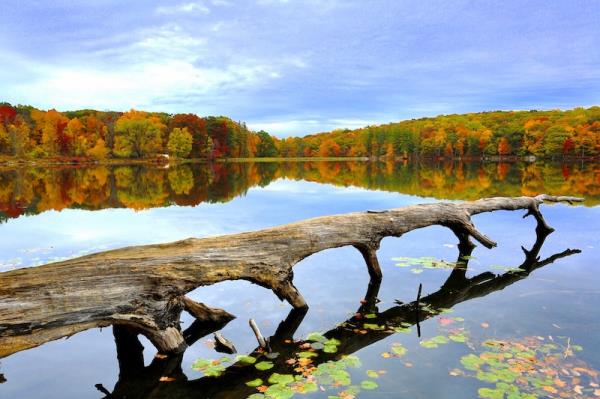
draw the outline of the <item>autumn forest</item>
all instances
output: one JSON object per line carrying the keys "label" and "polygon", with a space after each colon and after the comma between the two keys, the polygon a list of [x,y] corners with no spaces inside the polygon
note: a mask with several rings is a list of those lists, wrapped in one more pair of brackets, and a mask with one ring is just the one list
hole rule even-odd
{"label": "autumn forest", "polygon": [[255,132],[247,128],[245,124],[223,116],[200,117],[194,114],[172,114],[140,111],[116,112],[85,110],[62,112],[51,110],[46,111],[27,106],[2,103],[0,107],[0,160],[50,159],[72,161],[110,159],[155,159],[166,154],[173,158],[200,159],[274,157],[301,157],[450,158],[513,157],[534,156],[544,158],[592,158],[600,156],[600,107],[580,108],[564,111],[500,111],[442,116],[409,120],[353,130],[343,129],[300,137],[278,138],[263,131]]}

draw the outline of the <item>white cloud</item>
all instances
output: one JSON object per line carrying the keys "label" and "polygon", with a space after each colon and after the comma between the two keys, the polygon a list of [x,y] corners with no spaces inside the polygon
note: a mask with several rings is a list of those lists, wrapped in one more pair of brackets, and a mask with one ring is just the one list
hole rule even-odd
{"label": "white cloud", "polygon": [[280,137],[284,137],[309,134],[339,129],[354,129],[370,125],[391,121],[385,117],[379,120],[354,119],[350,118],[316,119],[296,119],[286,120],[284,116],[283,120],[248,123],[249,127],[254,130],[263,130]]}
{"label": "white cloud", "polygon": [[168,14],[189,13],[196,12],[206,14],[210,13],[210,8],[204,4],[200,2],[192,2],[188,3],[185,3],[173,6],[161,6],[156,9],[156,14]]}
{"label": "white cloud", "polygon": [[160,6],[155,9],[156,13],[165,15],[180,14],[192,13],[209,14],[211,11],[209,5],[217,7],[227,6],[228,7],[233,4],[228,0],[207,0],[203,2],[199,1],[183,3],[177,5],[167,6]]}
{"label": "white cloud", "polygon": [[62,109],[89,107],[104,109],[122,109],[148,107],[154,99],[162,97],[173,97],[191,95],[204,95],[210,98],[211,93],[238,88],[244,88],[271,77],[268,67],[259,65],[232,65],[222,68],[199,68],[188,62],[175,60],[166,60],[161,62],[134,65],[114,70],[91,69],[64,67],[40,68],[37,74],[38,79],[16,85],[11,91],[23,99],[36,99],[35,103],[50,107],[58,107]]}
{"label": "white cloud", "polygon": [[[84,64],[75,60],[66,59],[54,64],[36,62],[23,57],[0,50],[0,55],[4,55],[8,61],[0,66],[0,73],[5,77],[14,74],[15,79],[5,80],[2,88],[11,95],[3,100],[19,103],[33,104],[38,107],[65,109],[91,108],[125,110],[131,108],[145,108],[150,110],[157,99],[174,100],[185,97],[204,97],[208,102],[231,91],[237,92],[249,89],[281,77],[281,72],[271,62],[258,60],[236,60],[222,65],[206,65],[201,57],[206,53],[206,39],[189,35],[180,26],[171,24],[154,29],[138,32],[136,41],[113,51],[109,54],[104,53],[99,56],[114,61],[110,62]],[[177,111],[171,108],[162,111]],[[28,79],[18,79],[25,75]]]}

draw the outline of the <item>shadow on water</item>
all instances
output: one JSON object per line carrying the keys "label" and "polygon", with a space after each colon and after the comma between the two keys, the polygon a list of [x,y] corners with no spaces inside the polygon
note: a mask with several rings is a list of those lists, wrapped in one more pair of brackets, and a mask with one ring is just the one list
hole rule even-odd
{"label": "shadow on water", "polygon": [[[273,363],[270,369],[261,371],[246,362],[239,361],[226,368],[219,377],[204,377],[190,381],[182,369],[183,354],[169,357],[155,357],[148,366],[144,366],[143,349],[136,332],[123,326],[113,326],[119,369],[119,378],[112,390],[98,383],[95,387],[109,399],[166,397],[173,398],[245,398],[256,392],[256,388],[246,385],[248,381],[259,379],[266,381],[274,373],[293,374],[297,364],[290,364],[289,359],[294,359],[310,341],[294,341],[293,336],[305,317],[307,309],[291,311],[268,340],[271,352],[279,354],[275,359],[259,347],[249,355],[258,361],[265,360]],[[467,272],[472,247],[461,247],[455,266],[447,279],[436,292],[420,297],[409,303],[400,303],[381,312],[378,307],[379,280],[372,280],[368,285],[365,297],[355,315],[323,334],[323,338],[336,343],[336,351],[318,351],[317,356],[311,358],[311,367],[339,360],[388,337],[401,329],[416,326],[419,333],[419,324],[460,303],[491,294],[528,277],[533,271],[551,264],[557,260],[579,253],[579,249],[568,249],[543,259],[539,255],[545,240],[550,233],[546,231],[537,231],[537,239],[530,250],[523,249],[525,259],[519,266],[499,275],[487,271],[468,279]],[[223,323],[219,324],[195,322],[184,334],[189,346],[202,337],[223,327]],[[369,315],[367,329],[364,315]],[[165,376],[169,382],[160,382]]]}

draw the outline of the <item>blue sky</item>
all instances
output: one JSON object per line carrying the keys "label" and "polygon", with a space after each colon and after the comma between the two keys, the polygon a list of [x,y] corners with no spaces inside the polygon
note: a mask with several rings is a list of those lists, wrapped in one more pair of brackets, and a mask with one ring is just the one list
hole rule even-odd
{"label": "blue sky", "polygon": [[0,5],[0,100],[62,110],[85,108],[124,110],[132,108],[170,112],[192,112],[202,115],[226,115],[280,136],[308,134],[319,131],[442,114],[501,109],[562,108],[600,104],[600,1],[528,1],[280,0],[190,0],[162,2],[152,0],[28,1],[3,0]]}

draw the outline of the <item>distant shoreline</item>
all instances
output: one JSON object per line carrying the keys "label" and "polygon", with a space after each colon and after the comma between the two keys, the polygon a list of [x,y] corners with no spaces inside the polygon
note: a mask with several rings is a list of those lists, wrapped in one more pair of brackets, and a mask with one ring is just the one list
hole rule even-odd
{"label": "distant shoreline", "polygon": [[568,162],[600,162],[600,157],[556,156],[552,157],[516,156],[506,156],[446,157],[425,157],[421,156],[388,158],[384,156],[380,157],[266,157],[244,158],[195,158],[185,159],[173,158],[169,159],[163,158],[108,158],[104,159],[82,158],[52,158],[30,159],[19,159],[8,157],[0,158],[0,167],[7,167],[80,166],[107,165],[153,165],[162,166],[182,164],[203,163],[253,162],[258,163],[281,162],[332,162],[339,161],[346,162],[351,161],[370,162],[477,162],[501,163],[502,162]]}

